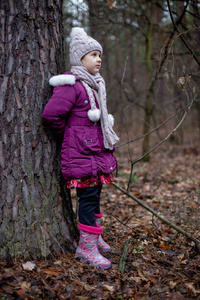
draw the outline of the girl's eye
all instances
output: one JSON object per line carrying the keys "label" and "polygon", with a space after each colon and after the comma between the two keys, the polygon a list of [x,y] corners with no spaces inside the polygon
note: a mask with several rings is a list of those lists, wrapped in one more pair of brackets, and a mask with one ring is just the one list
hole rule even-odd
{"label": "girl's eye", "polygon": [[[95,57],[99,55],[96,53],[92,53],[92,57],[93,56]],[[98,57],[101,58],[101,56]]]}

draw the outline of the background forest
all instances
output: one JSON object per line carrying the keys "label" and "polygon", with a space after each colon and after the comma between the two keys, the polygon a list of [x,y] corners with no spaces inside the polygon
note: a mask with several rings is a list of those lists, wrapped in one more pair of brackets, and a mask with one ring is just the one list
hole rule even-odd
{"label": "background forest", "polygon": [[[64,25],[66,40],[66,62],[69,69],[68,54],[68,38],[72,26],[83,26],[93,36],[101,42],[104,50],[103,61],[101,72],[106,81],[108,94],[108,103],[110,111],[116,116],[116,127],[123,129],[125,124],[128,128],[128,138],[132,139],[151,131],[165,122],[160,130],[155,131],[154,136],[161,140],[177,125],[186,110],[191,111],[177,133],[171,136],[171,140],[177,143],[184,143],[184,133],[195,134],[199,137],[200,111],[198,97],[198,86],[200,58],[199,51],[200,34],[199,29],[199,6],[198,1],[121,1],[113,2],[101,0],[103,1],[65,1]],[[152,146],[152,136],[147,135],[143,142],[143,153],[147,152]],[[121,136],[121,141],[127,140],[127,136]]]}
{"label": "background forest", "polygon": [[[0,53],[1,70],[0,75],[1,92],[0,111],[1,116],[0,165],[1,170],[0,233],[0,300],[13,299],[127,299],[131,300],[170,299],[200,299],[200,175],[200,100],[199,96],[200,38],[200,0],[175,1],[121,0],[85,0],[15,1],[10,0],[0,3],[1,28]],[[103,188],[102,199],[104,238],[111,246],[112,252],[104,255],[112,261],[112,268],[108,270],[97,270],[74,260],[74,252],[78,241],[76,191],[71,189],[71,196],[60,177],[59,154],[59,141],[42,125],[41,114],[52,93],[48,81],[51,76],[70,70],[68,49],[71,29],[77,26],[82,27],[103,45],[103,61],[100,73],[105,79],[107,91],[108,109],[115,117],[115,130],[120,137],[115,153],[118,161],[118,174],[113,184]]]}

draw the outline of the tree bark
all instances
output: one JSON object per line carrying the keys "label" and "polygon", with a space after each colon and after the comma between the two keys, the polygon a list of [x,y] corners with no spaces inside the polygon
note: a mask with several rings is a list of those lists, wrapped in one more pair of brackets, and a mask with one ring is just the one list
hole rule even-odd
{"label": "tree bark", "polygon": [[[154,107],[153,100],[153,87],[151,87],[150,83],[152,79],[153,72],[152,57],[152,53],[153,33],[153,3],[150,3],[150,12],[151,10],[150,22],[148,25],[148,27],[146,39],[146,60],[147,80],[147,85],[149,85],[146,94],[145,106],[144,108],[145,114],[144,119],[143,134],[146,135],[149,130]],[[148,152],[150,148],[150,137],[151,136],[147,135],[143,142],[143,154],[148,153]],[[146,155],[143,160],[145,161],[149,161],[149,155]]]}
{"label": "tree bark", "polygon": [[87,0],[88,8],[89,15],[88,15],[90,31],[89,35],[90,35],[95,39],[99,41],[101,34],[100,26],[99,25],[100,21],[99,16],[99,9],[101,4],[100,4],[97,2],[96,4],[95,1],[91,0]]}
{"label": "tree bark", "polygon": [[[195,31],[195,37],[197,48],[200,44],[200,35],[199,30],[197,30],[198,27],[199,29],[200,23],[200,14],[198,6],[198,1],[196,0],[192,0],[191,2],[193,10],[194,15],[193,19],[193,23],[194,23],[196,29]],[[200,102],[198,101],[197,100],[196,104],[198,116],[198,122],[199,132],[200,130]]]}
{"label": "tree bark", "polygon": [[1,30],[0,49],[0,123],[1,127],[0,140],[0,184],[1,188],[0,195],[0,257],[15,256],[19,257],[34,258],[46,257],[55,251],[64,251],[75,244],[78,233],[71,203],[70,195],[61,179],[59,160],[59,148],[50,131],[44,129],[42,123],[42,114],[44,107],[52,93],[48,81],[51,76],[64,71],[64,56],[62,32],[62,0],[36,0],[32,1],[26,0],[1,0],[0,5]]}

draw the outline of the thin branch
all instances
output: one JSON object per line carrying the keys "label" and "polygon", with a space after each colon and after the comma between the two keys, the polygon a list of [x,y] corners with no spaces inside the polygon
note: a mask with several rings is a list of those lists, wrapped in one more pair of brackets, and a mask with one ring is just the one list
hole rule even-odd
{"label": "thin branch", "polygon": [[171,9],[170,5],[169,0],[167,0],[167,3],[170,15],[171,20],[173,25],[175,29],[179,35],[183,43],[186,47],[195,60],[200,67],[200,62],[196,55],[195,55],[194,51],[192,51],[190,47],[186,41],[183,36],[183,33],[180,32],[177,26],[177,25],[174,20]]}
{"label": "thin branch", "polygon": [[[125,62],[124,69],[123,73],[120,87],[121,95],[121,100],[123,108],[123,113],[124,113],[124,109],[123,96],[123,84],[126,71],[127,61],[128,61],[128,57],[127,57]],[[127,138],[129,142],[129,136],[127,123],[126,119],[126,115],[124,114],[124,116],[126,123],[125,121],[126,125],[126,132]],[[131,165],[132,167],[132,158],[130,150],[130,143],[128,142],[128,151],[131,163]],[[132,169],[131,167],[131,171],[132,172],[133,167]]]}
{"label": "thin branch", "polygon": [[194,101],[194,100],[188,105],[187,109],[184,114],[180,121],[174,129],[159,143],[138,159],[131,164],[135,164],[140,161],[146,156],[148,155],[164,143],[170,136],[176,132],[176,131],[180,126],[183,122]]}
{"label": "thin branch", "polygon": [[[133,229],[131,227],[127,225],[127,221],[126,223],[124,223],[118,218],[114,215],[111,215],[111,216],[124,226],[131,230]],[[131,219],[133,217],[132,215]]]}
{"label": "thin branch", "polygon": [[119,272],[124,273],[124,271],[126,263],[126,259],[128,251],[130,240],[126,240],[126,241],[123,248],[122,254],[120,259],[118,271],[121,271]]}
{"label": "thin branch", "polygon": [[[151,82],[149,89],[152,89],[154,85],[156,80],[157,80],[158,75],[160,72],[164,63],[168,56],[168,50],[170,46],[170,43],[174,35],[176,30],[174,26],[174,30],[171,34],[169,38],[169,40],[165,48],[165,52],[161,60],[159,67],[154,76],[154,77]],[[180,24],[186,12],[187,7],[189,3],[189,0],[188,0],[179,18],[175,23],[176,27]]]}
{"label": "thin branch", "polygon": [[131,143],[146,137],[148,135],[149,135],[154,132],[158,130],[167,123],[173,118],[183,111],[187,109],[188,109],[188,104],[186,107],[182,108],[176,112],[167,119],[162,123],[155,128],[143,135],[141,135],[125,142],[121,144],[118,146],[116,146],[116,149],[121,147],[129,143]]}
{"label": "thin branch", "polygon": [[184,230],[175,224],[166,219],[161,215],[157,213],[157,212],[147,205],[145,204],[135,196],[121,187],[117,184],[113,182],[112,183],[113,187],[114,186],[124,194],[138,203],[138,204],[151,213],[159,219],[164,223],[168,225],[172,228],[174,229],[185,236],[190,240],[194,242],[198,251],[199,254],[200,252],[200,241],[194,237],[189,233]]}

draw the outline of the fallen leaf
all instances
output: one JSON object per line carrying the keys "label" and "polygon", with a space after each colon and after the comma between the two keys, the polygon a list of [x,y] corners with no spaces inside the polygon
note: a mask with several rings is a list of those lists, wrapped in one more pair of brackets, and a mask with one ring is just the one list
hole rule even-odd
{"label": "fallen leaf", "polygon": [[115,290],[113,286],[105,285],[103,285],[102,288],[103,290],[107,290],[111,292],[115,292],[113,291]]}
{"label": "fallen leaf", "polygon": [[117,3],[116,1],[112,2],[109,0],[107,0],[107,2],[109,9],[115,8]]}
{"label": "fallen leaf", "polygon": [[140,277],[135,277],[131,276],[130,278],[129,276],[129,280],[136,281],[134,282],[138,283],[142,280],[141,279]]}
{"label": "fallen leaf", "polygon": [[22,281],[21,288],[22,289],[29,290],[31,285],[32,284],[26,281],[24,281],[23,283]]}
{"label": "fallen leaf", "polygon": [[133,267],[137,268],[140,267],[141,263],[140,263],[136,261],[134,262],[132,262]]}
{"label": "fallen leaf", "polygon": [[57,276],[58,274],[58,272],[52,269],[46,269],[42,270],[45,271],[43,272],[49,275],[53,275]]}
{"label": "fallen leaf", "polygon": [[22,265],[23,269],[28,271],[32,271],[36,266],[36,264],[29,261],[23,264]]}
{"label": "fallen leaf", "polygon": [[147,281],[149,280],[144,276],[144,275],[140,269],[137,270],[138,274],[142,280]]}
{"label": "fallen leaf", "polygon": [[91,291],[95,289],[95,287],[92,287],[92,286],[88,284],[84,284],[84,287],[86,291]]}
{"label": "fallen leaf", "polygon": [[171,281],[169,282],[170,288],[171,290],[172,288],[172,290],[176,287],[177,283],[173,281]]}
{"label": "fallen leaf", "polygon": [[166,243],[167,242],[161,241],[159,245],[159,247],[165,250],[170,250],[170,246]]}
{"label": "fallen leaf", "polygon": [[184,265],[188,264],[188,260],[183,260],[179,262],[181,263],[180,264]]}
{"label": "fallen leaf", "polygon": [[200,294],[200,290],[196,290],[193,283],[190,283],[186,284],[186,286],[187,290],[193,294],[194,294],[195,297],[197,294]]}
{"label": "fallen leaf", "polygon": [[62,265],[62,261],[60,260],[56,261],[53,263],[56,265]]}
{"label": "fallen leaf", "polygon": [[18,289],[17,294],[20,296],[24,295],[26,291],[25,292],[25,288],[24,290],[23,288],[19,290]]}
{"label": "fallen leaf", "polygon": [[183,260],[183,259],[185,256],[185,254],[180,254],[179,256],[178,254],[178,259]]}
{"label": "fallen leaf", "polygon": [[149,241],[145,239],[145,240],[141,242],[141,244],[147,246],[149,243]]}

